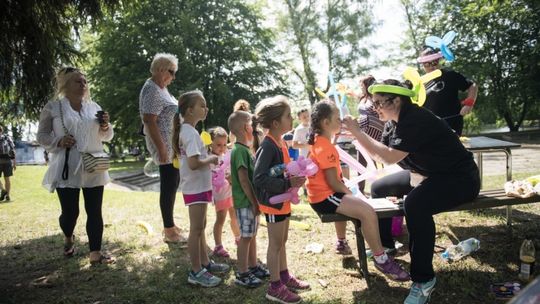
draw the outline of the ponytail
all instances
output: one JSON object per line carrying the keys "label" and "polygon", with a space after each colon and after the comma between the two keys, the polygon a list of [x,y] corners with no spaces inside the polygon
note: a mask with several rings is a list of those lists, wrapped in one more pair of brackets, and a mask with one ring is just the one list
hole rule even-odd
{"label": "ponytail", "polygon": [[180,148],[179,137],[181,129],[181,122],[180,115],[181,114],[177,113],[174,115],[173,122],[172,147],[173,149],[174,158],[176,158],[181,155],[180,154]]}
{"label": "ponytail", "polygon": [[316,134],[314,130],[310,126],[308,137],[308,141],[306,142],[310,145],[313,145],[314,143],[315,136]]}
{"label": "ponytail", "polygon": [[258,119],[253,118],[252,120],[253,138],[253,151],[256,152],[260,146],[260,135],[259,124],[257,120]]}
{"label": "ponytail", "polygon": [[324,119],[331,119],[333,112],[338,110],[335,104],[328,102],[322,101],[316,104],[315,104],[312,110],[311,114],[311,118],[310,131],[308,137],[308,144],[313,145],[314,143],[315,135],[319,135],[323,133],[321,124]]}

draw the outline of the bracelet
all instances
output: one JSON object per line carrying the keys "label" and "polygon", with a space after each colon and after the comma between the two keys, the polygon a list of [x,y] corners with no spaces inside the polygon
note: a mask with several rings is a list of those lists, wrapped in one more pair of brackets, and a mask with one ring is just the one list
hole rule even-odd
{"label": "bracelet", "polygon": [[467,98],[462,101],[461,102],[462,105],[467,106],[473,107],[475,103],[475,100],[472,98],[469,97]]}

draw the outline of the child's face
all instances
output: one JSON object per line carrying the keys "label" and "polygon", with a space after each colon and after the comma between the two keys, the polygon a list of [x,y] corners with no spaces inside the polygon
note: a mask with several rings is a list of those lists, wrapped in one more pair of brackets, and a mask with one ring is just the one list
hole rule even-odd
{"label": "child's face", "polygon": [[339,132],[341,128],[341,122],[340,118],[339,111],[337,108],[333,108],[331,117],[329,119],[325,119],[326,125],[325,127],[329,129],[327,130],[333,135]]}
{"label": "child's face", "polygon": [[303,112],[299,114],[299,119],[303,125],[309,125],[310,118],[308,110]]}
{"label": "child's face", "polygon": [[225,136],[217,136],[219,137],[215,137],[213,141],[212,140],[211,149],[212,153],[216,155],[222,155],[226,152],[227,148],[227,137]]}
{"label": "child's face", "polygon": [[291,110],[289,106],[284,112],[280,119],[277,123],[276,127],[280,132],[282,134],[286,133],[292,129],[293,117],[292,119]]}
{"label": "child's face", "polygon": [[204,120],[206,117],[208,112],[208,108],[207,108],[205,99],[203,98],[199,98],[192,108],[191,110],[193,115],[195,119],[200,120]]}
{"label": "child's face", "polygon": [[244,126],[244,129],[246,133],[246,140],[249,142],[253,142],[254,137],[253,132],[253,128],[252,119],[250,118],[251,119],[247,120]]}

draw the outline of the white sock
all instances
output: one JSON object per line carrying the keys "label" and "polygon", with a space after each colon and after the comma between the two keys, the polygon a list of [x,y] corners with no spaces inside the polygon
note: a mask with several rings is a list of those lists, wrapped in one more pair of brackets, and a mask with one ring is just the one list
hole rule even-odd
{"label": "white sock", "polygon": [[386,252],[382,252],[384,253],[378,256],[374,256],[375,260],[378,264],[382,264],[386,263],[386,262],[388,259],[388,254],[387,256]]}

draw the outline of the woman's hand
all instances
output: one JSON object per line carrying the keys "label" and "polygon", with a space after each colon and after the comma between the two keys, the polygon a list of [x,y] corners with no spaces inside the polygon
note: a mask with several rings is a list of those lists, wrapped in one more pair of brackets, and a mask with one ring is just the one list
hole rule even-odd
{"label": "woman's hand", "polygon": [[356,132],[360,132],[360,130],[359,125],[357,120],[351,116],[347,115],[347,116],[343,118],[342,122],[345,126],[348,131],[354,134]]}
{"label": "woman's hand", "polygon": [[103,131],[107,131],[109,128],[110,117],[108,113],[109,112],[103,112],[102,116],[101,117],[102,123],[100,123],[100,129]]}
{"label": "woman's hand", "polygon": [[72,135],[65,135],[58,143],[58,147],[65,148],[70,148],[76,144],[76,141]]}

